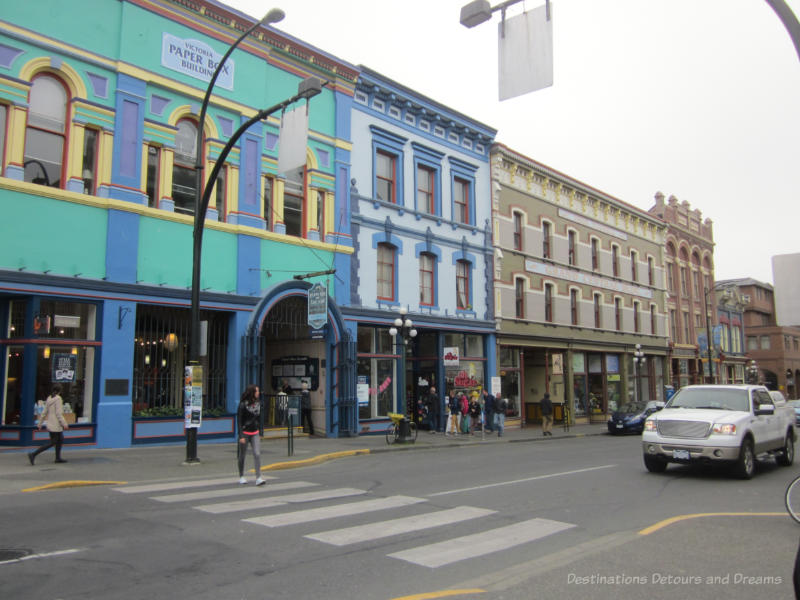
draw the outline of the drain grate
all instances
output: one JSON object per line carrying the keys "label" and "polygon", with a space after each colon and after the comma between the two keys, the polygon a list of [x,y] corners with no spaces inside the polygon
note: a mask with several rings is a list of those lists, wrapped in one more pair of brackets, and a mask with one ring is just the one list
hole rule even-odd
{"label": "drain grate", "polygon": [[31,554],[31,550],[21,549],[6,549],[0,548],[0,562],[10,561],[15,560],[22,558]]}

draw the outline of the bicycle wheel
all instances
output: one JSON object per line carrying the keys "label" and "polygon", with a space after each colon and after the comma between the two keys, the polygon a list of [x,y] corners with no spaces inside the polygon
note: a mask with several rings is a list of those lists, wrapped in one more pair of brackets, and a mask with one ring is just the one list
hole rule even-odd
{"label": "bicycle wheel", "polygon": [[387,444],[391,444],[395,442],[399,436],[399,429],[397,424],[392,423],[387,427],[386,434],[386,438]]}
{"label": "bicycle wheel", "polygon": [[800,475],[791,482],[787,488],[785,496],[785,506],[790,516],[798,523],[800,523]]}
{"label": "bicycle wheel", "polygon": [[415,442],[417,438],[418,431],[416,423],[414,421],[410,421],[409,424],[409,434],[408,438],[411,442]]}

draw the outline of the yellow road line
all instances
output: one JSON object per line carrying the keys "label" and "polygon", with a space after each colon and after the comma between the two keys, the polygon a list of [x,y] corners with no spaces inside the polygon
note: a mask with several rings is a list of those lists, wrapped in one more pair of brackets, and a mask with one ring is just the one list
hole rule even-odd
{"label": "yellow road line", "polygon": [[703,513],[680,515],[663,520],[653,525],[643,529],[638,532],[639,535],[648,535],[672,524],[683,521],[698,518],[708,517],[753,516],[780,516],[787,517],[787,512],[767,512],[763,513],[747,512],[721,512],[717,513]]}
{"label": "yellow road line", "polygon": [[307,459],[275,463],[261,467],[261,471],[267,471],[287,469],[318,464],[326,461],[344,457],[368,454],[370,453],[370,449],[356,449],[336,452],[318,455]]}
{"label": "yellow road line", "polygon": [[400,597],[391,600],[426,600],[460,595],[485,593],[486,590],[479,588],[470,588],[468,589],[444,590],[417,594]]}
{"label": "yellow road line", "polygon": [[22,492],[30,492],[73,487],[104,485],[122,485],[128,483],[125,481],[104,481],[82,480],[68,480],[70,481],[65,481],[46,484],[41,486],[23,489]]}

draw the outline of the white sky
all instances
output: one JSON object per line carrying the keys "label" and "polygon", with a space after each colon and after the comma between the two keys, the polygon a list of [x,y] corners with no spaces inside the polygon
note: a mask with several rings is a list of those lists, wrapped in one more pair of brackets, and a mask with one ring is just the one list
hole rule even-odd
{"label": "white sky", "polygon": [[[498,102],[497,59],[498,11],[491,21],[469,30],[459,24],[460,8],[469,0],[270,0],[221,0],[257,19],[271,6],[283,8],[287,17],[274,27],[354,65],[363,64],[412,89],[498,130],[496,141],[643,210],[651,208],[657,190],[687,202],[714,223],[716,280],[750,276],[772,284],[771,256],[800,252],[800,168],[797,146],[800,135],[800,61],[780,20],[764,0],[559,0],[551,2],[554,30],[554,87]],[[544,5],[544,0],[527,0],[508,9],[507,17]],[[800,0],[787,0],[796,15],[800,18]]]}

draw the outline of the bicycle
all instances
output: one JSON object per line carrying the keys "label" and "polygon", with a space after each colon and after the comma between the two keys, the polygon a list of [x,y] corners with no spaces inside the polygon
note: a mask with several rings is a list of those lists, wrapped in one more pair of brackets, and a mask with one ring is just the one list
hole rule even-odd
{"label": "bicycle", "polygon": [[785,495],[785,504],[788,514],[798,523],[800,523],[800,474],[788,485]]}
{"label": "bicycle", "polygon": [[569,432],[570,428],[571,416],[571,411],[569,405],[565,402],[563,405],[563,428],[564,432]]}
{"label": "bicycle", "polygon": [[[387,428],[386,433],[386,438],[387,444],[409,442],[413,443],[416,441],[418,432],[416,423],[412,420],[407,419],[405,415],[398,413],[387,413],[392,422]],[[407,433],[403,436],[403,428],[407,427]]]}

